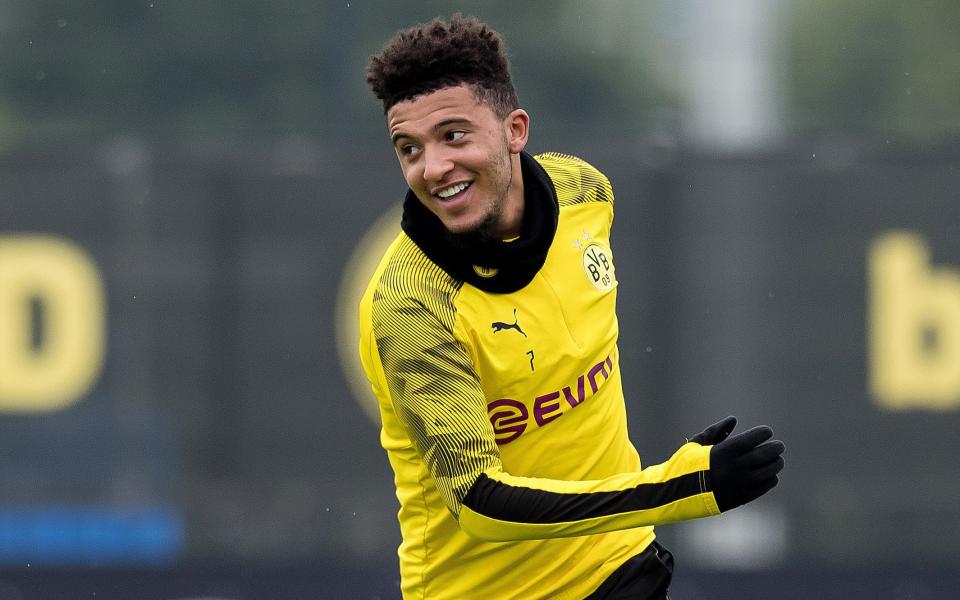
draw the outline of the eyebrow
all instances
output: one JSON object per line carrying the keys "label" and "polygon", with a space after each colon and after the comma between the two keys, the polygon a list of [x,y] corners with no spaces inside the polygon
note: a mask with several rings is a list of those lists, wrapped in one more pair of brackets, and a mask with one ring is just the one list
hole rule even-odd
{"label": "eyebrow", "polygon": [[[468,119],[463,117],[452,117],[439,122],[432,127],[431,131],[435,133],[442,129],[451,125],[462,124],[469,124],[472,122]],[[395,145],[401,139],[411,137],[410,135],[402,132],[396,132],[391,137],[391,143]]]}

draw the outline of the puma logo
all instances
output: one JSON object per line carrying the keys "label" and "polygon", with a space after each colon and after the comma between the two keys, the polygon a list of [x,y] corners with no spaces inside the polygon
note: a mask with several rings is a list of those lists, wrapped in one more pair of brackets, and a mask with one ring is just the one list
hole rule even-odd
{"label": "puma logo", "polygon": [[514,307],[514,322],[511,324],[506,323],[497,321],[492,323],[493,333],[496,333],[503,330],[508,329],[513,329],[515,330],[525,337],[528,337],[518,324],[517,311]]}

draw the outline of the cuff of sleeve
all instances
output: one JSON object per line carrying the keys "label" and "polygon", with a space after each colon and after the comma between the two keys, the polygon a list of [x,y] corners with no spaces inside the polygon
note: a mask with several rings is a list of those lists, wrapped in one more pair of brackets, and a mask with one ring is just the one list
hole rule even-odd
{"label": "cuff of sleeve", "polygon": [[716,501],[711,482],[710,459],[711,446],[705,446],[695,442],[688,442],[681,447],[674,456],[691,471],[698,472],[700,476],[700,497],[704,502],[705,516],[712,516],[720,514],[720,510]]}

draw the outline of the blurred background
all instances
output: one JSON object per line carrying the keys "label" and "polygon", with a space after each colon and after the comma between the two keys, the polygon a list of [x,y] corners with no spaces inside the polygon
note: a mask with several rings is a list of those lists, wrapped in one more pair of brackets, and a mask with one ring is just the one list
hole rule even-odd
{"label": "blurred background", "polygon": [[960,4],[945,0],[900,3],[853,0],[366,1],[0,0],[0,600],[72,598],[177,599],[398,598],[396,498],[370,398],[355,361],[356,300],[385,241],[398,230],[397,208],[406,188],[384,130],[382,108],[365,87],[365,63],[397,29],[458,11],[479,16],[506,35],[521,103],[533,117],[530,149],[580,155],[609,175],[618,198],[613,247],[618,272],[622,365],[632,437],[647,465],[664,460],[687,437],[729,413],[746,426],[769,422],[789,449],[780,487],[756,503],[715,519],[659,528],[659,538],[679,556],[674,589],[677,598],[945,598],[960,586]]}

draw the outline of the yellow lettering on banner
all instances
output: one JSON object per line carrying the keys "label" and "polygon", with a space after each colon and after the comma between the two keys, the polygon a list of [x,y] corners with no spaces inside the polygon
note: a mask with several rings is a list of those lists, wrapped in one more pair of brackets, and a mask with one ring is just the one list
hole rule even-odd
{"label": "yellow lettering on banner", "polygon": [[385,251],[400,232],[402,206],[396,205],[375,222],[358,242],[345,268],[338,295],[336,327],[338,351],[343,372],[356,400],[373,422],[379,424],[380,418],[378,403],[361,365],[358,351],[359,331],[358,306],[368,283]]}
{"label": "yellow lettering on banner", "polygon": [[893,410],[921,409],[945,411],[960,408],[960,269],[941,266],[933,268],[930,263],[930,251],[922,238],[912,233],[898,232],[883,235],[871,246],[869,262],[869,319],[871,388],[878,403],[885,408]]}
{"label": "yellow lettering on banner", "polygon": [[[94,384],[102,370],[105,348],[105,310],[104,287],[98,269],[86,252],[67,240],[47,235],[0,235],[0,412],[42,412],[64,408],[80,400]],[[34,305],[42,306],[42,336],[38,345],[33,338]]]}

